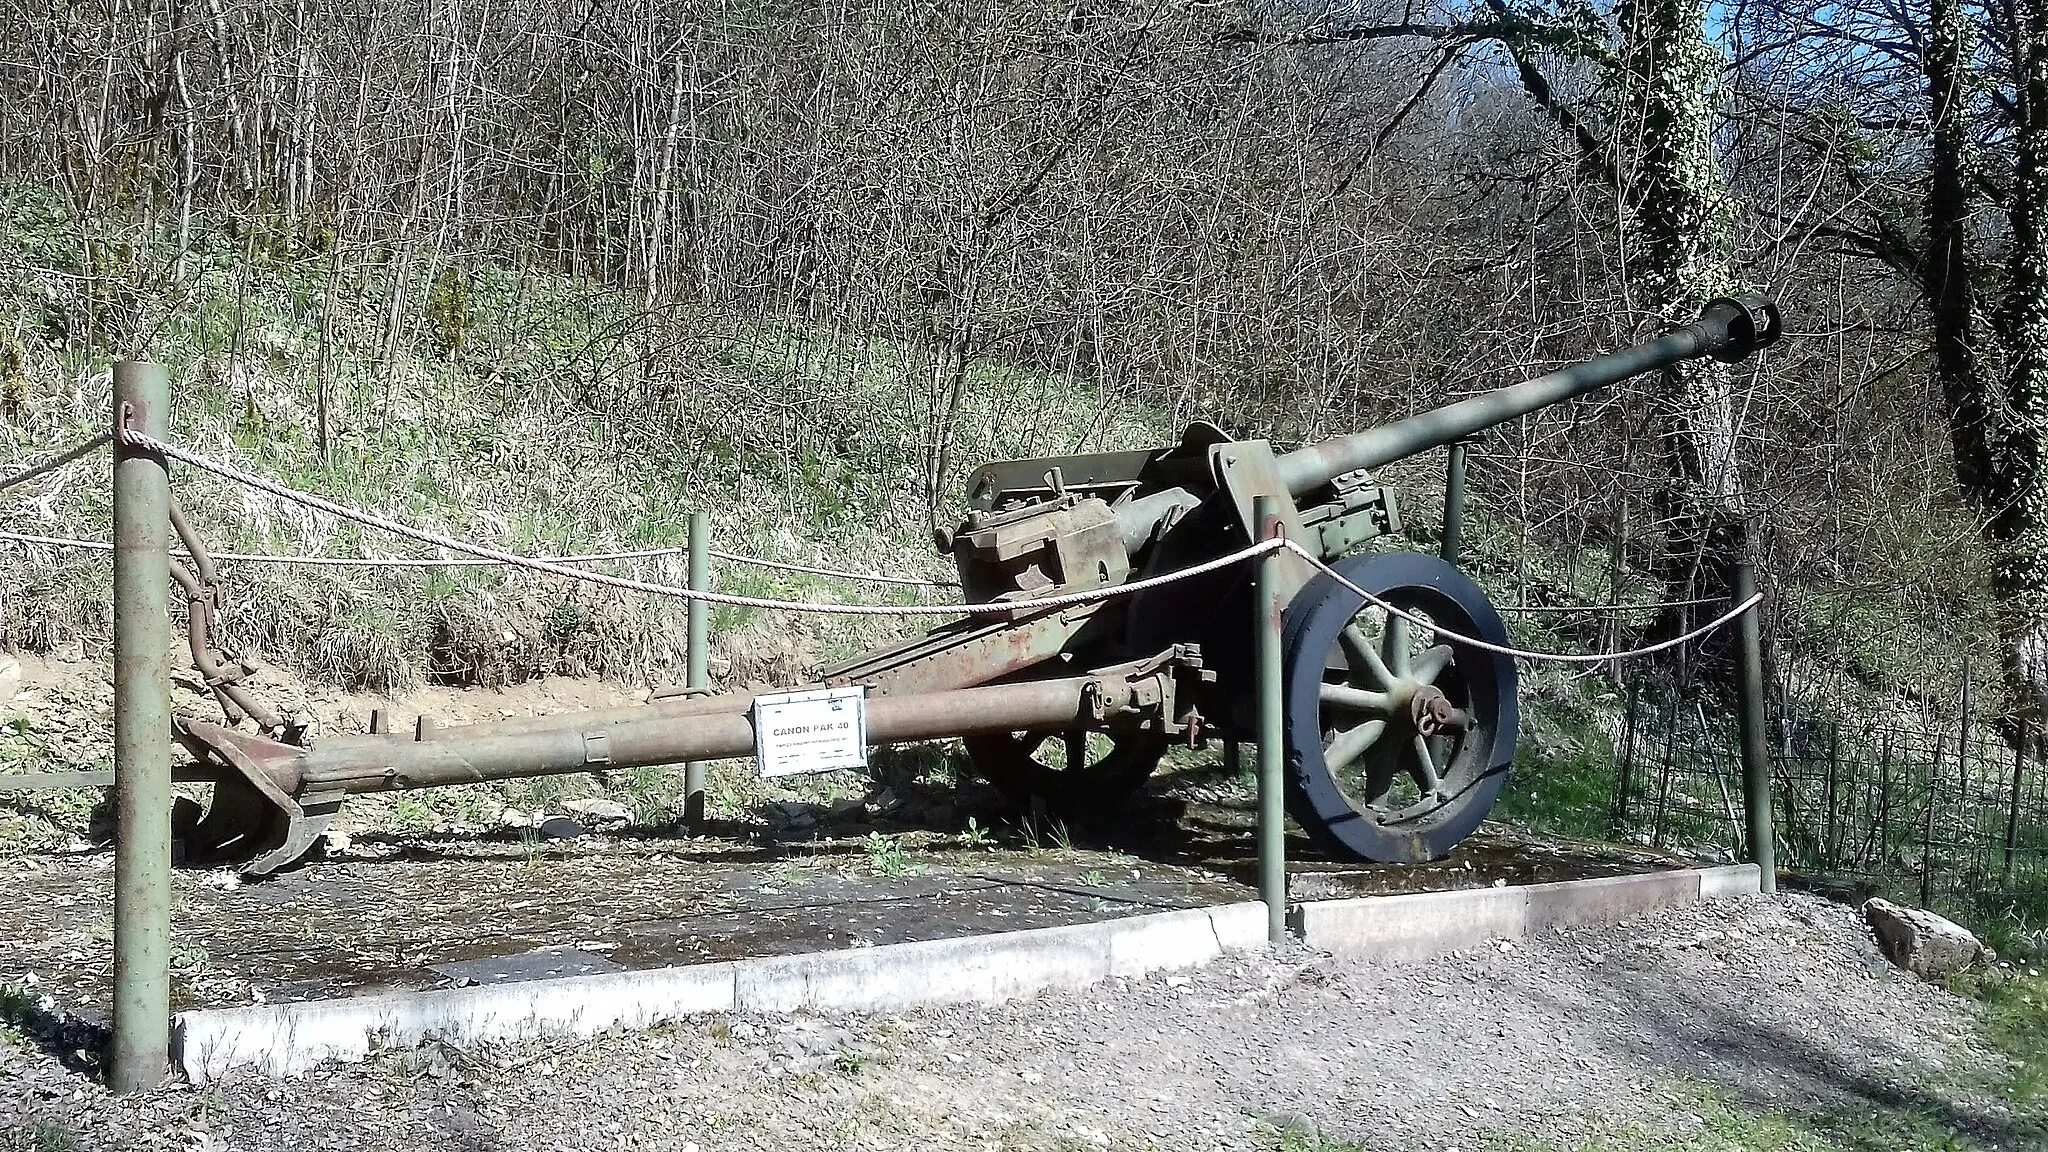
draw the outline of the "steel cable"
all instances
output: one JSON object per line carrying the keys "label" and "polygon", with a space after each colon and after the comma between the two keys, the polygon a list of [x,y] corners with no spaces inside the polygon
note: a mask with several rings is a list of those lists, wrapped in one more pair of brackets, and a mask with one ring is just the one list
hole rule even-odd
{"label": "steel cable", "polygon": [[[493,559],[463,558],[340,557],[266,553],[215,552],[210,555],[217,560],[341,567],[425,568],[502,566],[505,562]],[[711,549],[711,556],[739,564],[799,571],[851,580],[932,587],[958,586],[939,582],[793,565]],[[600,553],[535,557],[550,563],[588,563],[681,555],[688,551],[687,546]],[[112,551],[112,544],[101,541],[0,531],[0,540],[47,546]]]}
{"label": "steel cable", "polygon": [[1757,593],[1714,620],[1679,636],[1632,650],[1589,655],[1538,652],[1495,644],[1448,630],[1440,625],[1413,615],[1372,594],[1346,578],[1319,557],[1292,540],[1282,540],[1284,546],[1355,594],[1392,615],[1456,643],[1481,650],[1526,660],[1572,664],[1593,664],[1643,656],[1674,647],[1702,636],[1741,616],[1763,600],[1763,593]]}
{"label": "steel cable", "polygon": [[0,491],[10,488],[66,465],[104,446],[113,440],[114,433],[101,433],[58,455],[0,480]]}
{"label": "steel cable", "polygon": [[380,529],[421,543],[558,576],[626,590],[734,606],[818,614],[872,616],[903,616],[1011,614],[1093,603],[1178,582],[1287,547],[1289,542],[1270,539],[1186,569],[1121,585],[1019,601],[977,604],[892,606],[806,603],[695,590],[565,567],[559,563],[527,557],[407,525],[399,521],[299,491],[126,428],[118,433],[123,443],[152,451],[240,484],[369,527]]}

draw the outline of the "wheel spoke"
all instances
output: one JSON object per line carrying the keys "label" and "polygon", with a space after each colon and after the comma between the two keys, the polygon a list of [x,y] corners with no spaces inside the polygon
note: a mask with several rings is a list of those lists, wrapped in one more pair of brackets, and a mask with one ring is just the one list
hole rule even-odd
{"label": "wheel spoke", "polygon": [[1430,648],[1419,655],[1415,660],[1408,675],[1420,685],[1433,685],[1438,677],[1451,663],[1454,657],[1454,651],[1450,646],[1441,644]]}
{"label": "wheel spoke", "polygon": [[1413,737],[1412,746],[1415,760],[1410,769],[1421,791],[1427,795],[1439,792],[1441,788],[1441,782],[1427,738],[1418,733]]}
{"label": "wheel spoke", "polygon": [[1347,709],[1387,714],[1391,708],[1391,699],[1387,693],[1354,687],[1350,685],[1324,683],[1319,689],[1321,703]]}
{"label": "wheel spoke", "polygon": [[1405,619],[1390,612],[1387,617],[1384,639],[1386,667],[1398,678],[1406,678],[1409,673],[1410,662],[1409,646],[1410,642],[1409,625]]}
{"label": "wheel spoke", "polygon": [[1368,673],[1384,688],[1392,687],[1396,679],[1372,643],[1365,635],[1362,629],[1354,622],[1344,628],[1341,637],[1347,652],[1364,665]]}
{"label": "wheel spoke", "polygon": [[1359,773],[1363,783],[1361,802],[1369,807],[1377,807],[1389,799],[1395,780],[1402,773],[1397,763],[1398,753],[1390,741],[1376,744],[1365,757],[1365,763]]}
{"label": "wheel spoke", "polygon": [[1373,746],[1388,726],[1384,720],[1373,719],[1342,732],[1324,750],[1324,758],[1328,771],[1334,774],[1341,771]]}

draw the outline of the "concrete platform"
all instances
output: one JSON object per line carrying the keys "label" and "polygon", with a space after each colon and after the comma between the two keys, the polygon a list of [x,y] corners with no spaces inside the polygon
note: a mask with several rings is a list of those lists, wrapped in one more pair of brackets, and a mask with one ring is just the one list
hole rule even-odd
{"label": "concrete platform", "polygon": [[177,1016],[174,1032],[175,1062],[193,1083],[205,1083],[244,1066],[271,1075],[294,1075],[329,1060],[358,1061],[375,1052],[440,1039],[463,1045],[550,1035],[587,1035],[615,1027],[643,1027],[693,1014],[717,1012],[882,1011],[945,1003],[998,1002],[1053,988],[1077,988],[1105,978],[1200,966],[1228,953],[1255,950],[1265,945],[1265,905],[1249,902],[1038,930],[641,971],[542,979],[427,992],[188,1012]]}
{"label": "concrete platform", "polygon": [[1387,960],[1408,960],[1500,939],[1517,939],[1552,927],[1615,922],[1659,908],[1759,892],[1759,871],[1754,864],[1529,885],[1305,902],[1290,910],[1290,929],[1309,947],[1328,952]]}
{"label": "concrete platform", "polygon": [[[1254,863],[1238,809],[1190,809],[1140,835],[1092,846],[995,843],[961,830],[906,832],[889,839],[831,831],[806,841],[628,834],[550,843],[470,834],[427,839],[362,838],[347,852],[252,886],[227,873],[181,870],[174,876],[173,992],[182,1067],[201,1082],[241,1067],[283,1074],[440,1037],[464,1044],[639,1026],[696,1012],[892,1010],[930,1003],[1000,999],[1163,968],[1191,966],[1264,944],[1264,906],[1253,900]],[[1623,846],[1569,843],[1490,830],[1431,865],[1375,867],[1315,860],[1291,841],[1290,894],[1297,930],[1317,949],[1460,947],[1574,916],[1610,919],[1654,906],[1756,888],[1753,869],[1688,870],[1688,862]],[[15,858],[0,874],[0,985],[30,994],[58,1019],[90,1029],[105,1024],[111,960],[112,853],[97,850]]]}
{"label": "concrete platform", "polygon": [[[1249,901],[1049,928],[646,970],[548,976],[558,957],[515,967],[509,980],[443,990],[187,1012],[176,1018],[175,1047],[177,1064],[195,1084],[243,1067],[274,1075],[294,1075],[329,1060],[356,1061],[382,1049],[409,1047],[437,1039],[464,1045],[548,1035],[586,1035],[614,1027],[642,1027],[690,1015],[715,1012],[886,1011],[960,1002],[994,1003],[1054,988],[1079,988],[1106,978],[1201,966],[1229,953],[1265,948],[1265,904]],[[1612,922],[1664,907],[1758,891],[1754,865],[1505,887],[1307,902],[1291,909],[1294,935],[1316,950],[1384,959],[1412,959],[1563,925]]]}

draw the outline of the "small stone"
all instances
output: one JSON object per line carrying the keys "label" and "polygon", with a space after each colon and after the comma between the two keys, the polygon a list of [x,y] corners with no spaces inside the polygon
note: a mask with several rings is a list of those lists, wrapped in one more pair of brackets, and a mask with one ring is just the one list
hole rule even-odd
{"label": "small stone", "polygon": [[323,849],[327,854],[336,856],[344,854],[348,851],[352,843],[352,837],[346,831],[338,829],[328,829],[322,835],[322,843]]}
{"label": "small stone", "polygon": [[571,839],[585,835],[585,829],[573,819],[565,816],[549,816],[541,821],[537,829],[538,835],[544,839]]}
{"label": "small stone", "polygon": [[1312,1119],[1303,1113],[1287,1111],[1265,1113],[1262,1118],[1275,1128],[1285,1132],[1293,1132],[1313,1136],[1317,1134],[1318,1128]]}
{"label": "small stone", "polygon": [[498,826],[505,829],[514,830],[529,828],[533,826],[533,816],[519,809],[509,807],[502,810],[497,817]]}

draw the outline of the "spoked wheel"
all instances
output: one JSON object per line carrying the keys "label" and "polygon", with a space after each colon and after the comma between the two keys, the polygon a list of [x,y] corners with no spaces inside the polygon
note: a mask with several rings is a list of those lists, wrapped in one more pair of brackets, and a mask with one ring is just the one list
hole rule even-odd
{"label": "spoked wheel", "polygon": [[1485,819],[1502,785],[1513,754],[1517,724],[1515,668],[1511,659],[1438,638],[1435,626],[1500,645],[1507,642],[1501,620],[1477,586],[1451,566],[1427,555],[1398,553],[1352,557],[1334,565],[1346,579],[1431,626],[1418,626],[1367,602],[1323,573],[1304,587],[1287,610],[1283,638],[1289,798],[1294,817],[1315,840],[1334,853],[1386,863],[1416,863],[1441,858]]}
{"label": "spoked wheel", "polygon": [[1133,730],[1112,733],[1033,731],[970,736],[963,741],[976,770],[1011,802],[1029,810],[1042,804],[1045,811],[1077,823],[1100,819],[1120,812],[1159,764],[1170,741],[1157,731]]}

